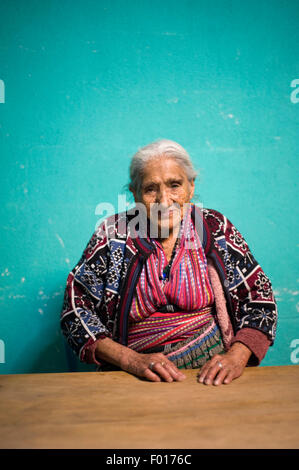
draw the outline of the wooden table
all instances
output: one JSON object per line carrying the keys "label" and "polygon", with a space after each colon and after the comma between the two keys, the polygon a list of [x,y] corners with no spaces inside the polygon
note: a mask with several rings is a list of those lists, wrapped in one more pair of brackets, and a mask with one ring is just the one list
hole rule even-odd
{"label": "wooden table", "polygon": [[0,448],[5,449],[51,449],[71,448],[92,449],[202,449],[261,448],[266,449],[299,448],[299,366],[247,368],[240,378],[228,385],[217,386],[206,386],[196,382],[196,370],[186,371],[187,378],[184,382],[154,383],[141,380],[124,372],[97,372],[8,375],[0,375]]}

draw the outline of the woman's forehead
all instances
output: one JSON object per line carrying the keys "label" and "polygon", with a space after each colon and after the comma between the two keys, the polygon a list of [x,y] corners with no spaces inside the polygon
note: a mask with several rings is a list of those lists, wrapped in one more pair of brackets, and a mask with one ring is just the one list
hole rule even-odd
{"label": "woman's forehead", "polygon": [[159,158],[152,160],[146,164],[144,169],[143,176],[143,183],[147,180],[160,181],[175,179],[179,178],[184,179],[186,178],[186,174],[184,168],[177,163],[174,159],[167,157],[169,158]]}

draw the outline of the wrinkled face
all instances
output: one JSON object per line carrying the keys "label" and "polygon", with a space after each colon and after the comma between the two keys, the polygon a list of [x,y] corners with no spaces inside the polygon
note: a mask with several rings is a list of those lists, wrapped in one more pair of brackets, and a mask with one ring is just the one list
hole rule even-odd
{"label": "wrinkled face", "polygon": [[135,202],[143,203],[146,210],[147,216],[158,230],[160,236],[167,236],[167,229],[170,233],[177,226],[184,214],[185,209],[184,204],[189,203],[193,196],[194,190],[194,182],[189,182],[186,175],[185,170],[172,159],[166,156],[153,159],[146,165],[140,192],[138,195],[133,191]]}

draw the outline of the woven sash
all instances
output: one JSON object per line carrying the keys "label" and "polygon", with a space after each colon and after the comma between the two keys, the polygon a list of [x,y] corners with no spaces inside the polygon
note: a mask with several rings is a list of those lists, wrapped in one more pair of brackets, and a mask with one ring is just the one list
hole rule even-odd
{"label": "woven sash", "polygon": [[137,323],[132,323],[129,330],[130,332],[128,339],[128,346],[138,352],[146,352],[150,349],[181,341],[188,340],[196,335],[200,334],[204,326],[214,322],[212,314],[212,307],[209,306],[202,309],[198,312],[184,312],[180,311],[171,313],[155,312],[149,317]]}

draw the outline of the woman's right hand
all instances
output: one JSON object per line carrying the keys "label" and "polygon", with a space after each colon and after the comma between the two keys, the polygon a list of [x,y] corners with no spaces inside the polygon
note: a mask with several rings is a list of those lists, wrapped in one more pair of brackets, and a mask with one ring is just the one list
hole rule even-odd
{"label": "woman's right hand", "polygon": [[147,354],[139,353],[127,347],[116,342],[110,338],[106,337],[97,341],[95,353],[97,360],[103,360],[119,367],[125,371],[140,377],[148,379],[149,381],[160,382],[163,380],[167,382],[180,381],[184,380],[186,377],[165,355],[161,353]]}
{"label": "woman's right hand", "polygon": [[156,382],[167,381],[165,382],[181,381],[185,379],[186,377],[166,356],[161,353],[146,354],[142,353],[138,353],[128,348],[121,361],[121,368],[126,371],[137,376],[148,379],[150,381]]}

